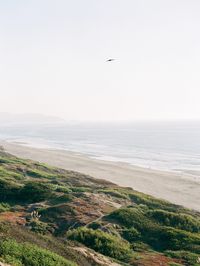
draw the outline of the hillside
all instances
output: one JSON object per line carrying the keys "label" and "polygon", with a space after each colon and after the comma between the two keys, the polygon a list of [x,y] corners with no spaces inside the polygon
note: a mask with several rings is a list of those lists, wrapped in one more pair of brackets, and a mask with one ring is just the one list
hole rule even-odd
{"label": "hillside", "polygon": [[59,169],[34,161],[21,159],[6,153],[1,148],[0,156],[0,265],[33,266],[58,266],[67,265],[72,266],[79,265],[83,266],[102,265],[112,266],[123,265],[154,266],[160,265],[167,266],[183,265],[194,266],[200,265],[200,214],[196,212],[138,192],[130,188],[123,188],[104,180],[96,179],[76,172]]}

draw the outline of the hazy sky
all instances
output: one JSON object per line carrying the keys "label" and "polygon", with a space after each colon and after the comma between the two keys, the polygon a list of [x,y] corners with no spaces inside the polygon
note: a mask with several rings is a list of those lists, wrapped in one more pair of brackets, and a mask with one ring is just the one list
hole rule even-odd
{"label": "hazy sky", "polygon": [[[80,0],[0,0],[0,112],[27,113],[40,113],[59,116],[71,120],[124,120],[147,119],[200,119],[200,0]],[[110,57],[118,59],[114,62],[108,63],[104,62]]]}

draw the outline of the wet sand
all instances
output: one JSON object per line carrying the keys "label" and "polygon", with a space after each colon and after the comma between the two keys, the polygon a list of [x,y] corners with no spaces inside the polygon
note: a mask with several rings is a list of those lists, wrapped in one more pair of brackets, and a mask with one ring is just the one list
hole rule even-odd
{"label": "wet sand", "polygon": [[82,154],[60,150],[55,150],[36,148],[28,147],[21,144],[4,142],[0,142],[0,145],[4,147],[6,151],[21,158],[25,158],[47,163],[53,166],[76,171],[93,176],[93,177],[108,180],[121,186],[130,187],[141,192],[143,192],[156,197],[161,198],[180,205],[196,210],[200,211],[200,175],[196,172],[192,174],[189,172],[182,173],[170,172],[155,170],[134,166],[126,163],[105,161],[96,159],[89,158],[88,156]]}

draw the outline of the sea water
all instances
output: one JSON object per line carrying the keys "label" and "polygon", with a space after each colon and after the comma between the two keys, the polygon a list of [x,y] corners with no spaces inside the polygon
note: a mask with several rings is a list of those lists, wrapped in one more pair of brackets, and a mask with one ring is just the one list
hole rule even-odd
{"label": "sea water", "polygon": [[0,139],[3,140],[19,142],[24,145],[43,148],[61,149],[86,154],[91,157],[96,159],[123,162],[139,166],[156,169],[175,171],[183,171],[185,170],[200,171],[200,122],[179,122],[158,122],[112,123],[68,123],[45,125],[17,125],[13,126],[9,125],[0,127]]}

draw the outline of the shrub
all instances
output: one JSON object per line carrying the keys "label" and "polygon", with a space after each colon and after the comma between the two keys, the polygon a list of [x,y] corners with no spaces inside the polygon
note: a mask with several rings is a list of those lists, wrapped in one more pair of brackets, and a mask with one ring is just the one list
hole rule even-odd
{"label": "shrub", "polygon": [[50,201],[51,204],[55,204],[66,203],[71,201],[73,197],[71,194],[63,194],[65,195],[57,196],[56,196],[51,200]]}
{"label": "shrub", "polygon": [[47,224],[43,222],[37,220],[33,220],[27,225],[31,227],[31,231],[41,234],[44,234],[42,235],[49,233],[49,232],[53,233],[53,228],[52,228]]}
{"label": "shrub", "polygon": [[17,180],[19,180],[23,179],[22,175],[17,173],[18,172],[10,171],[9,171],[5,169],[2,167],[0,167],[0,177],[3,178],[13,178]]}
{"label": "shrub", "polygon": [[200,237],[199,235],[184,231],[179,229],[175,229],[170,227],[154,227],[156,228],[151,228],[145,233],[143,233],[142,238],[143,240],[157,250],[161,250],[162,251],[170,249],[171,250],[181,250],[192,251],[196,248],[196,252],[200,252]]}
{"label": "shrub", "polygon": [[91,188],[85,187],[71,187],[71,190],[74,192],[87,192],[91,191]]}
{"label": "shrub", "polygon": [[44,183],[35,182],[32,182],[28,183],[21,189],[20,194],[20,199],[25,201],[26,202],[38,202],[49,199],[51,197],[52,193],[48,185]]}
{"label": "shrub", "polygon": [[11,210],[10,209],[10,205],[7,203],[1,202],[0,205],[0,213],[3,212]]}
{"label": "shrub", "polygon": [[133,228],[129,228],[131,229],[125,229],[122,234],[122,235],[125,239],[131,243],[133,243],[141,238],[141,234],[139,233],[137,229]]}
{"label": "shrub", "polygon": [[26,171],[27,175],[32,177],[35,178],[43,178],[50,179],[55,177],[55,175],[50,174],[44,171],[39,170],[35,169],[31,169]]}
{"label": "shrub", "polygon": [[133,202],[139,204],[143,204],[147,206],[152,209],[157,208],[172,211],[177,211],[178,207],[179,208],[181,209],[182,207],[176,205],[168,202],[164,200],[157,199],[151,196],[143,194],[138,192],[134,192],[134,193],[129,194],[129,196]]}
{"label": "shrub", "polygon": [[98,222],[93,222],[87,226],[89,227],[87,228],[90,228],[94,230],[96,230],[100,228],[101,227],[101,223],[97,221]]}
{"label": "shrub", "polygon": [[109,189],[105,189],[103,190],[99,190],[99,192],[102,192],[109,195],[113,197],[124,199],[129,199],[129,195],[128,197],[126,194],[124,194],[121,192],[117,190],[112,189],[114,190]]}
{"label": "shrub", "polygon": [[192,232],[199,232],[200,230],[200,222],[196,219],[195,219],[191,216],[186,214],[176,213],[171,212],[162,210],[152,210],[154,211],[150,211],[147,213],[149,217],[151,217],[156,221],[167,226],[169,226]]}
{"label": "shrub", "polygon": [[1,257],[8,263],[13,263],[13,265],[22,266],[20,265],[29,266],[40,266],[38,265],[47,266],[73,266],[77,265],[73,263],[54,253],[44,249],[31,244],[26,243],[20,244],[22,243],[18,243],[14,240],[9,239],[9,240],[0,241],[0,257]]}
{"label": "shrub", "polygon": [[165,254],[166,255],[172,258],[180,259],[184,260],[187,264],[188,265],[193,266],[197,265],[198,261],[199,255],[195,254],[191,252],[185,251],[166,251]]}
{"label": "shrub", "polygon": [[17,200],[17,199],[19,195],[19,189],[20,187],[15,185],[15,184],[9,181],[4,180],[0,179],[0,201],[10,201]]}
{"label": "shrub", "polygon": [[124,208],[117,210],[113,212],[106,217],[113,219],[117,222],[129,229],[135,228],[141,235],[141,241],[148,244],[155,249],[161,251],[169,249],[173,250],[177,250],[181,249],[189,251],[192,251],[197,253],[200,252],[200,236],[197,234],[178,229],[171,227],[164,226],[160,225],[152,220],[147,216],[145,214],[141,209],[136,207],[137,208]]}
{"label": "shrub", "polygon": [[7,157],[0,157],[0,163],[10,164],[11,163],[16,162],[14,160],[6,158]]}
{"label": "shrub", "polygon": [[70,188],[65,186],[57,185],[55,189],[57,193],[58,192],[68,193],[72,192]]}
{"label": "shrub", "polygon": [[128,261],[130,257],[131,253],[130,246],[128,243],[121,239],[117,237],[101,231],[99,230],[95,230],[82,227],[68,232],[67,237],[71,240],[75,240],[80,242],[96,251],[108,256],[124,261]]}
{"label": "shrub", "polygon": [[107,218],[114,220],[126,227],[130,228],[131,227],[136,227],[137,229],[143,227],[143,223],[144,223],[148,222],[146,217],[145,217],[143,213],[140,209],[136,207],[137,208],[122,208],[115,211],[108,215]]}
{"label": "shrub", "polygon": [[[64,219],[66,222],[65,225],[67,225],[67,219],[68,215],[73,216],[75,216],[76,212],[74,208],[65,203],[64,203],[50,207],[44,208],[39,210],[39,214],[41,215],[41,219],[46,222],[50,223],[54,223],[60,221]],[[69,223],[70,225],[70,220]],[[66,220],[65,219],[66,216]]]}

